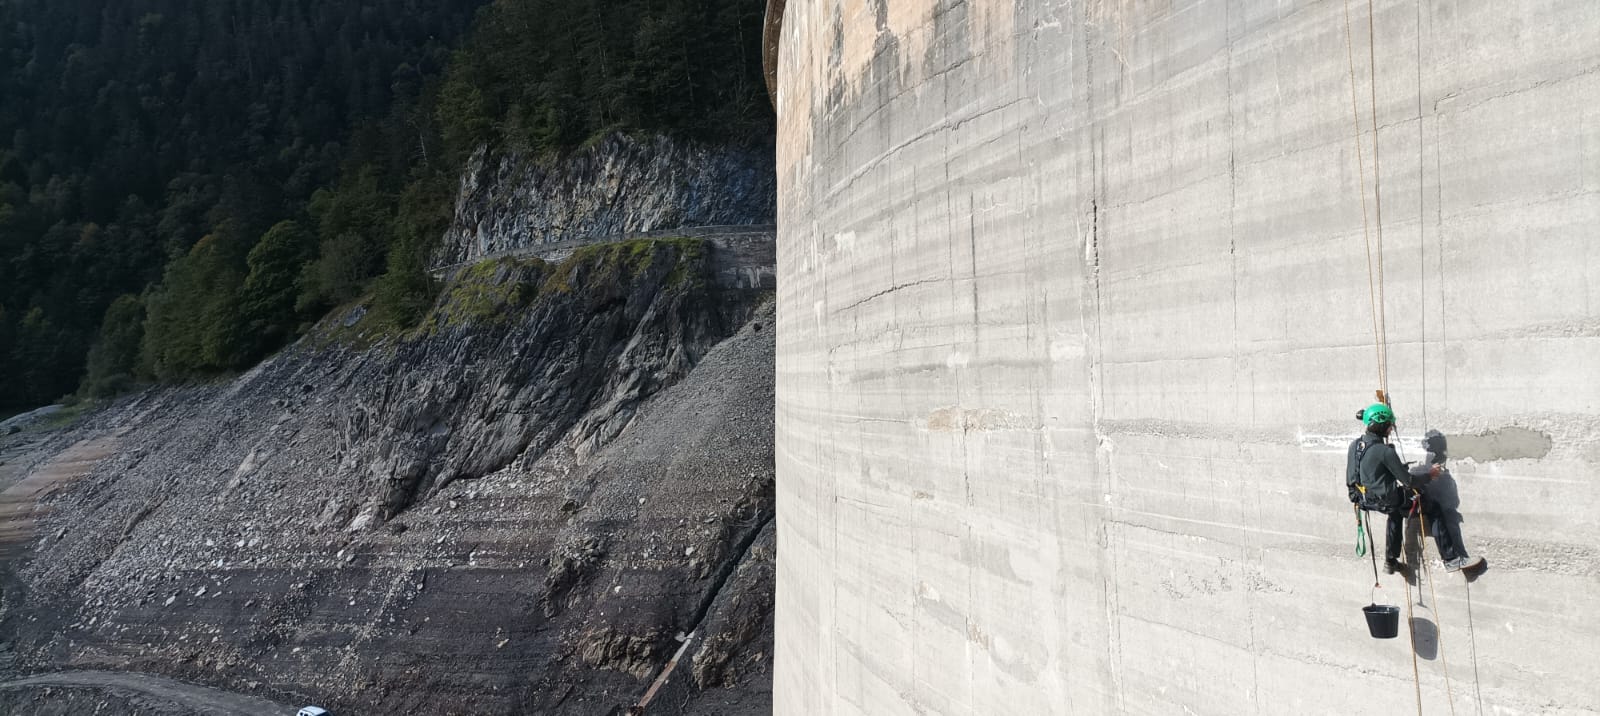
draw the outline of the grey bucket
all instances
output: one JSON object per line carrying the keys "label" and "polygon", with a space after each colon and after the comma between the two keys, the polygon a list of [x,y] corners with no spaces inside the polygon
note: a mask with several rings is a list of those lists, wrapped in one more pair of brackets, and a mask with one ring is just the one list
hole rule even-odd
{"label": "grey bucket", "polygon": [[1398,633],[1399,608],[1395,606],[1373,604],[1362,608],[1371,636],[1378,639],[1388,639],[1395,638]]}

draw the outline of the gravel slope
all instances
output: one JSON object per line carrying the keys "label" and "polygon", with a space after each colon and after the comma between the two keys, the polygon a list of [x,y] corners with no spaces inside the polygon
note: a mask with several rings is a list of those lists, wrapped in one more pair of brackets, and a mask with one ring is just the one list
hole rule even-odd
{"label": "gravel slope", "polygon": [[697,636],[650,713],[765,713],[770,711],[773,313],[760,294],[721,291],[706,277],[713,264],[688,244],[663,242],[577,256],[565,266],[504,262],[468,272],[444,292],[431,331],[365,348],[323,332],[229,383],[148,393],[91,416],[54,440],[62,447],[115,436],[110,452],[43,500],[46,518],[31,530],[26,556],[5,563],[0,578],[0,639],[12,646],[19,674],[83,669],[152,673],[288,703],[318,703],[340,714],[432,714],[617,713],[638,701],[689,632]]}

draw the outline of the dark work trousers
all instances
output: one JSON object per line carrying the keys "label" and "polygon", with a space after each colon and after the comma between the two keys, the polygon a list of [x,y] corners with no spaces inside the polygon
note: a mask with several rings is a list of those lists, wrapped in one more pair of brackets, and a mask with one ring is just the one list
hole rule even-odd
{"label": "dark work trousers", "polygon": [[[1447,562],[1467,556],[1455,517],[1424,493],[1420,500],[1421,512],[1443,560]],[[1386,529],[1386,560],[1398,560],[1402,549],[1404,522],[1409,513],[1408,507],[1398,507],[1383,511],[1388,517]]]}

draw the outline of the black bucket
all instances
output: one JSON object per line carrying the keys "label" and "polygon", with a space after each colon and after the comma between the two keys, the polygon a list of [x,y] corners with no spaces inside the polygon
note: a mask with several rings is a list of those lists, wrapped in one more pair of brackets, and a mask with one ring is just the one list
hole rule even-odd
{"label": "black bucket", "polygon": [[1390,639],[1397,637],[1400,610],[1397,606],[1372,604],[1362,608],[1371,636],[1377,639]]}

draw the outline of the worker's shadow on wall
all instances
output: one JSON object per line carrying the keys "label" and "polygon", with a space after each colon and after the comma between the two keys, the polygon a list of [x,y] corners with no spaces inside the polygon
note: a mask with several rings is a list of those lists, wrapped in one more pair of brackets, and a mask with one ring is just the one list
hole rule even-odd
{"label": "worker's shadow on wall", "polygon": [[1416,655],[1432,662],[1438,655],[1438,627],[1433,620],[1426,617],[1411,617],[1411,649],[1416,649]]}
{"label": "worker's shadow on wall", "polygon": [[[1428,495],[1440,506],[1440,515],[1435,518],[1443,521],[1450,532],[1456,535],[1463,535],[1462,525],[1466,522],[1459,509],[1461,502],[1456,481],[1448,470],[1432,480],[1428,486]],[[1475,582],[1488,568],[1487,561],[1481,567],[1471,570],[1464,570],[1462,573],[1468,582]]]}
{"label": "worker's shadow on wall", "polygon": [[1420,658],[1431,661],[1435,660],[1438,655],[1439,633],[1437,626],[1431,619],[1415,615],[1411,620],[1411,632],[1414,651]]}
{"label": "worker's shadow on wall", "polygon": [[[1460,511],[1461,501],[1457,482],[1448,468],[1448,437],[1436,431],[1429,430],[1425,438],[1425,445],[1429,461],[1446,468],[1440,475],[1432,479],[1426,489],[1428,496],[1440,507],[1440,515],[1434,519],[1442,520],[1450,533],[1460,536],[1464,533],[1461,528],[1465,521]],[[1468,583],[1474,582],[1488,570],[1488,564],[1486,560],[1480,568],[1462,572]],[[1463,549],[1468,546],[1462,537]]]}

